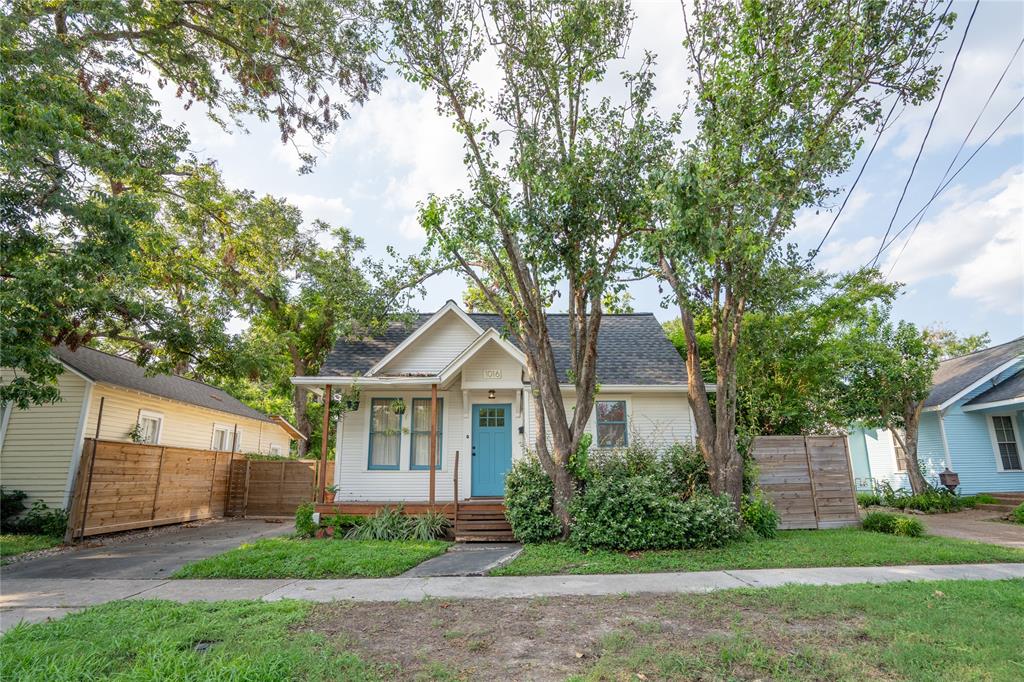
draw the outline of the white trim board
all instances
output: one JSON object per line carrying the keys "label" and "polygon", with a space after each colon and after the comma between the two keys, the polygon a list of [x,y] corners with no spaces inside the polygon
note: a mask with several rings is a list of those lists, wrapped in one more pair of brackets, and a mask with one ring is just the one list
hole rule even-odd
{"label": "white trim board", "polygon": [[1021,357],[1016,357],[1011,360],[1006,362],[966,387],[939,405],[925,408],[923,412],[943,411],[986,382],[993,379],[1022,361]]}

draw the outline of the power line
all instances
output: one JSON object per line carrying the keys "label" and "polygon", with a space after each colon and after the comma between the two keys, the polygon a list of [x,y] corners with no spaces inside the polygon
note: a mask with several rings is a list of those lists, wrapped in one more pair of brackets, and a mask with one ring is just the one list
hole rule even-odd
{"label": "power line", "polygon": [[[809,255],[809,260],[813,260],[820,251],[832,231],[859,182],[883,134],[887,128],[888,124],[900,101],[897,96],[877,133],[870,149],[855,178],[847,192],[838,210],[834,216],[828,228],[817,246]],[[928,41],[933,40],[952,5],[952,0],[950,0],[936,24]],[[924,57],[922,55],[914,65],[915,69]]]}
{"label": "power line", "polygon": [[[946,179],[949,173],[974,131],[982,116],[991,102],[995,94],[1024,44],[1023,38],[1017,46],[978,114],[945,171],[928,203],[935,199],[942,184]],[[921,211],[916,223],[904,243],[889,269],[887,277],[891,275],[899,259],[903,254],[924,218],[925,211]]]}
{"label": "power line", "polygon": [[[1022,96],[978,147],[958,168],[923,207],[917,211],[902,228],[894,234],[891,240],[880,247],[879,254],[892,245],[899,237],[918,217],[922,215],[936,198],[941,195],[963,170],[1002,127],[1024,102],[1024,96]],[[870,266],[874,259],[864,267]]]}
{"label": "power line", "polygon": [[[980,2],[980,0],[976,0],[951,66],[949,74],[943,84],[938,101],[930,119],[925,135],[921,142],[909,175],[881,243],[884,244],[891,232],[893,225],[904,200],[909,187],[941,106],[949,83],[952,79],[959,57],[961,53]],[[869,264],[874,265],[881,254],[881,247]]]}

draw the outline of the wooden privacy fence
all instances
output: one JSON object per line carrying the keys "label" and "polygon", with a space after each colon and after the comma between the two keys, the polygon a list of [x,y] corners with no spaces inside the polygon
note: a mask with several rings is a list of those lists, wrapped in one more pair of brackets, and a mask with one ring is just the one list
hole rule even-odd
{"label": "wooden privacy fence", "polygon": [[224,515],[232,460],[234,453],[86,439],[73,490],[66,540],[99,534],[209,518]]}
{"label": "wooden privacy fence", "polygon": [[[299,505],[314,500],[317,487],[316,482],[317,460],[258,460],[236,459],[232,464],[231,483],[226,512],[228,516],[266,517],[292,516]],[[333,462],[329,462],[326,475],[327,485],[331,485],[333,477]]]}
{"label": "wooden privacy fence", "polygon": [[827,528],[855,525],[860,521],[854,490],[852,471],[845,436],[762,436],[753,440],[752,455],[759,467],[759,485],[773,503],[780,516],[780,529]]}

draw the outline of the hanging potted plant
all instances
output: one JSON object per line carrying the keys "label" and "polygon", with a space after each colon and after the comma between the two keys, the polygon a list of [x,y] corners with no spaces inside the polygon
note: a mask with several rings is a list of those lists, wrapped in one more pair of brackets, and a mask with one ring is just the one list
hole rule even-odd
{"label": "hanging potted plant", "polygon": [[354,412],[358,411],[360,404],[360,387],[357,385],[353,385],[341,396],[341,403],[343,412]]}
{"label": "hanging potted plant", "polygon": [[406,410],[406,404],[404,400],[400,398],[395,400],[390,404],[391,409],[395,414],[400,415],[404,414]]}

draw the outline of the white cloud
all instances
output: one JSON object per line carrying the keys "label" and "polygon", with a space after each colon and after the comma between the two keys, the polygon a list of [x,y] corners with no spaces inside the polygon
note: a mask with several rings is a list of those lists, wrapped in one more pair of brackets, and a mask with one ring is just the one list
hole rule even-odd
{"label": "white cloud", "polygon": [[318,218],[334,226],[347,222],[353,212],[340,197],[326,197],[310,194],[289,193],[285,195],[286,200],[301,210],[304,218],[308,222]]}
{"label": "white cloud", "polygon": [[[806,208],[800,211],[795,217],[795,227],[787,237],[788,241],[796,243],[809,249],[815,247],[817,243],[826,232],[841,204],[843,193],[836,198],[834,206],[827,208]],[[851,197],[830,234],[830,239],[841,232],[843,227],[853,222],[860,217],[863,209],[874,196],[869,192],[858,188]]]}
{"label": "white cloud", "polygon": [[338,140],[338,136],[336,133],[328,135],[321,143],[316,144],[307,132],[300,130],[286,143],[279,143],[273,147],[272,156],[287,165],[293,172],[297,171],[302,167],[303,163],[300,157],[300,153],[312,154],[318,158],[317,163],[322,164],[331,154]]}
{"label": "white cloud", "polygon": [[1009,170],[988,185],[972,190],[960,188],[944,202],[937,216],[923,221],[907,244],[908,235],[891,246],[882,265],[883,273],[892,270],[892,279],[913,284],[939,276],[953,277],[950,295],[976,301],[986,307],[1010,306],[1015,315],[1024,311],[1024,169],[1017,167]]}

